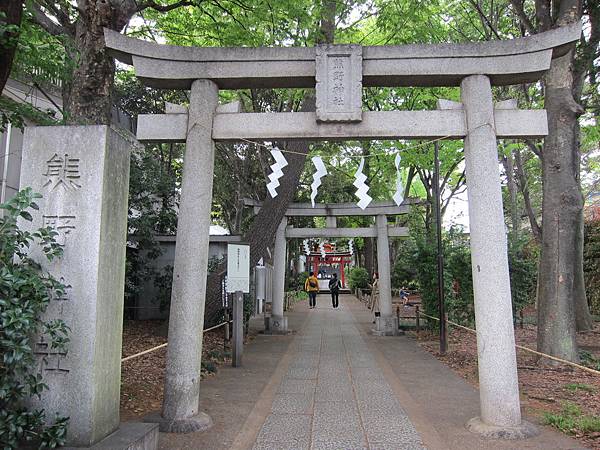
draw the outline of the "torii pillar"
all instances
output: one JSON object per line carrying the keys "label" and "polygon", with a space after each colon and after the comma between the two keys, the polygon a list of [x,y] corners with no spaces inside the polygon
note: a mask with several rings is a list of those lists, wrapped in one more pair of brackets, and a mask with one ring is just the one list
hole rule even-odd
{"label": "torii pillar", "polygon": [[164,397],[160,431],[182,433],[205,430],[213,425],[210,417],[199,410],[201,363],[209,240],[210,216],[212,199],[214,156],[214,143],[212,139],[212,124],[218,101],[218,87],[214,82],[207,80],[197,80],[192,83],[183,169],[181,198],[179,211],[169,323]]}
{"label": "torii pillar", "polygon": [[287,223],[287,217],[284,217],[281,222],[276,232],[273,260],[273,290],[271,315],[268,319],[268,324],[265,331],[272,334],[286,334],[288,331],[288,323],[287,318],[284,314],[285,280],[287,265],[287,259],[286,255],[287,247],[285,234]]}
{"label": "torii pillar", "polygon": [[494,438],[523,438],[536,434],[536,428],[521,419],[514,332],[512,316],[511,297],[506,235],[497,148],[494,109],[490,80],[485,75],[472,75],[461,81],[461,97],[467,124],[467,135],[464,142],[470,228],[470,238],[477,340],[480,400],[480,416],[471,420],[468,425],[469,429]]}
{"label": "torii pillar", "polygon": [[372,331],[374,335],[383,336],[391,336],[399,334],[398,325],[398,319],[393,314],[391,288],[391,277],[389,247],[387,216],[381,214],[376,216],[377,242],[377,258],[379,279],[378,283],[380,316],[376,318],[375,328]]}

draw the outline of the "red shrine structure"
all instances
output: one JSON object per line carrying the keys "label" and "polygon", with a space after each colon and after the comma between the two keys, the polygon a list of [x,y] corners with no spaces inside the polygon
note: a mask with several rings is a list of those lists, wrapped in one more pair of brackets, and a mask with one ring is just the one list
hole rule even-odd
{"label": "red shrine structure", "polygon": [[353,256],[349,251],[337,252],[335,244],[324,243],[325,257],[323,257],[320,250],[311,252],[306,258],[306,270],[314,272],[319,280],[319,288],[322,290],[328,290],[328,281],[332,278],[334,273],[336,273],[341,282],[342,288],[347,289],[345,269],[349,268],[353,261]]}

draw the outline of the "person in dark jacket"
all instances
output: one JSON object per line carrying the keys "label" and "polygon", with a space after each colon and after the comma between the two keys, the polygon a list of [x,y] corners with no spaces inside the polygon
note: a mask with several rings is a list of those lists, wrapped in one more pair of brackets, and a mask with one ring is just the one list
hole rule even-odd
{"label": "person in dark jacket", "polygon": [[339,305],[339,291],[341,287],[341,284],[338,278],[336,273],[333,273],[333,277],[329,282],[329,288],[332,298],[332,304],[333,308],[337,308]]}

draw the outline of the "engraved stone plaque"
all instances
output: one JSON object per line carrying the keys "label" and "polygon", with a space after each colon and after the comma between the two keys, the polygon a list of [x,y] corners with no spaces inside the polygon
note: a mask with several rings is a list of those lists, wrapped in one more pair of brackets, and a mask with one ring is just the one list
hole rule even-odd
{"label": "engraved stone plaque", "polygon": [[321,45],[316,47],[316,108],[317,122],[358,122],[362,120],[362,47],[358,45]]}
{"label": "engraved stone plaque", "polygon": [[21,177],[21,186],[29,186],[44,196],[38,200],[39,210],[32,213],[33,221],[21,221],[22,229],[32,232],[41,227],[51,227],[57,234],[57,242],[63,246],[63,257],[48,261],[41,255],[39,247],[32,246],[28,254],[67,286],[65,295],[51,301],[44,315],[45,320],[61,319],[71,329],[66,353],[52,348],[46,335],[40,333],[33,342],[39,368],[49,389],[31,400],[31,406],[45,409],[48,418],[52,418],[56,412],[70,418],[67,440],[68,445],[87,448],[114,431],[119,426],[119,405],[123,303],[127,222],[130,148],[136,143],[132,136],[123,131],[104,126],[27,127],[24,135]]}

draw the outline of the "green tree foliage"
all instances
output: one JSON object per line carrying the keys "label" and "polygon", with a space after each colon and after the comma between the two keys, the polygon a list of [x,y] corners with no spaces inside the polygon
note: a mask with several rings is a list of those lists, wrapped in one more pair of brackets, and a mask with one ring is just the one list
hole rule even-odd
{"label": "green tree foliage", "polygon": [[[414,211],[409,221],[410,237],[402,243],[393,267],[392,284],[394,288],[408,286],[419,291],[421,295],[424,312],[439,318],[439,307],[437,293],[437,242],[434,235],[425,231],[420,223],[421,219],[419,211]],[[460,227],[453,227],[443,232],[444,276],[444,290],[446,311],[450,320],[469,326],[474,326],[474,304],[470,248],[468,237]],[[537,257],[535,244],[524,242],[509,251],[509,270],[511,281],[511,289],[514,314],[533,301],[536,287]]]}
{"label": "green tree foliage", "polygon": [[370,276],[368,272],[364,268],[360,267],[355,267],[350,270],[349,275],[349,286],[351,290],[361,289],[365,289],[369,286]]}
{"label": "green tree foliage", "polygon": [[[64,46],[65,42],[60,38],[54,37],[33,23],[30,12],[25,10],[23,19],[18,28],[18,37],[14,38],[16,42],[16,51],[11,72],[11,77],[21,81],[48,93],[56,93],[62,81],[66,79],[66,73],[72,64],[65,56]],[[0,97],[0,131],[4,129],[9,122],[15,127],[23,128],[27,122],[43,125],[57,124],[61,121],[52,110],[44,110],[32,104],[13,101],[7,97]],[[0,40],[0,50],[6,43]],[[0,21],[0,35],[2,32],[2,26]],[[13,28],[18,26],[12,24]]]}
{"label": "green tree foliage", "polygon": [[50,228],[41,228],[34,232],[23,231],[19,228],[17,219],[32,221],[30,210],[39,209],[35,202],[41,195],[33,193],[29,187],[18,193],[10,202],[0,205],[4,214],[0,219],[0,354],[2,359],[0,365],[0,445],[5,449],[17,449],[26,441],[32,441],[41,448],[52,448],[64,444],[68,419],[57,415],[52,422],[43,410],[32,410],[25,405],[27,400],[42,393],[48,387],[44,384],[41,371],[36,371],[36,360],[33,350],[35,335],[43,335],[51,350],[66,353],[69,340],[67,327],[61,319],[45,320],[43,316],[51,301],[64,298],[67,287],[48,273],[42,270],[38,264],[28,256],[29,249],[36,245],[49,261],[62,256],[62,248],[55,240],[57,233]]}

